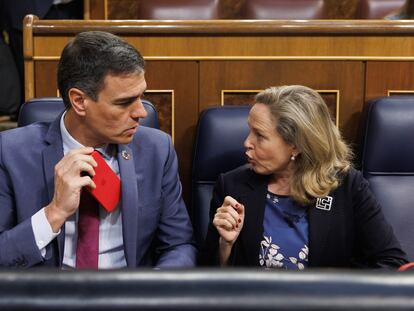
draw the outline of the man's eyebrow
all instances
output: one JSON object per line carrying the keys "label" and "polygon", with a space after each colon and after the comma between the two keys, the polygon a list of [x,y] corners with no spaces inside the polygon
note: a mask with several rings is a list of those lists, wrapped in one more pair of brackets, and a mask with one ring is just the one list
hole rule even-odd
{"label": "man's eyebrow", "polygon": [[131,102],[135,100],[141,96],[139,95],[135,95],[137,96],[125,97],[124,97],[113,100],[113,103],[122,103]]}
{"label": "man's eyebrow", "polygon": [[128,103],[134,101],[138,98],[143,96],[145,91],[147,90],[144,90],[143,92],[137,95],[132,96],[128,97],[124,97],[113,100],[113,103]]}

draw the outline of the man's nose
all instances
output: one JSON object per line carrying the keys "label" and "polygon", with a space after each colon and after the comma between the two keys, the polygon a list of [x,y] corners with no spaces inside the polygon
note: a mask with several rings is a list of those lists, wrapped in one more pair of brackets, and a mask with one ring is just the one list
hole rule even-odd
{"label": "man's nose", "polygon": [[131,116],[133,119],[144,118],[146,117],[148,113],[147,112],[140,98],[134,103],[133,107],[133,109],[131,112]]}

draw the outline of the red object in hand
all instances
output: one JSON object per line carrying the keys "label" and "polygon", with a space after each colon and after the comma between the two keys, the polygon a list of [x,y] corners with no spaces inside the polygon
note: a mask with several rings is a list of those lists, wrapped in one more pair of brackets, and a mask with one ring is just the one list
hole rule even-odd
{"label": "red object in hand", "polygon": [[91,187],[86,187],[92,195],[99,203],[102,206],[110,213],[117,205],[120,199],[121,185],[119,177],[115,174],[111,168],[105,161],[99,152],[95,151],[91,154],[99,166],[93,169],[95,170],[95,174],[92,178],[96,185],[95,189],[89,188]]}

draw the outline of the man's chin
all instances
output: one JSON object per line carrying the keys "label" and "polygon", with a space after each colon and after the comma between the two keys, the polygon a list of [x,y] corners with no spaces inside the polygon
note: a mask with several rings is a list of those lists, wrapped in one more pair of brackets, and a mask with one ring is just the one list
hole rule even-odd
{"label": "man's chin", "polygon": [[129,136],[131,137],[124,138],[120,140],[117,144],[129,144],[133,139],[134,135]]}
{"label": "man's chin", "polygon": [[111,144],[129,144],[133,139],[134,135],[129,135],[127,136],[119,137],[111,140],[111,141],[107,143]]}

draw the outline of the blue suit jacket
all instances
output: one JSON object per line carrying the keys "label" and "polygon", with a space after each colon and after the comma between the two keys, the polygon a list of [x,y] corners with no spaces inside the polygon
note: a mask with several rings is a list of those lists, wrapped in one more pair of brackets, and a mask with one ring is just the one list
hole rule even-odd
{"label": "blue suit jacket", "polygon": [[[122,196],[121,200],[124,248],[128,267],[155,265],[161,267],[194,266],[196,250],[193,245],[192,228],[181,194],[181,185],[177,170],[177,158],[169,135],[152,128],[140,127],[130,145],[118,145],[118,160],[120,169]],[[0,133],[0,266],[30,267],[39,265],[59,267],[62,263],[64,244],[64,233],[63,227],[60,235],[47,246],[45,259],[42,257],[36,244],[31,224],[31,216],[51,202],[54,192],[54,167],[63,156],[63,149],[59,123],[60,117],[51,123],[38,123]],[[129,153],[130,159],[123,159],[121,152]]]}

